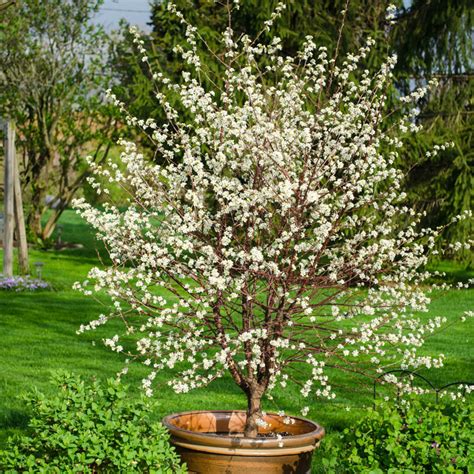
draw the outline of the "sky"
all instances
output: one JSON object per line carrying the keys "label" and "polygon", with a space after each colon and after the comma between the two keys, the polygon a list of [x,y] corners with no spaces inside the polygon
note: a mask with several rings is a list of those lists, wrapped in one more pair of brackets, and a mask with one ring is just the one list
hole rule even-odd
{"label": "sky", "polygon": [[[147,23],[149,21],[150,11],[149,0],[105,0],[103,5],[99,13],[95,18],[95,22],[103,24],[108,31],[117,27],[121,18],[126,18],[130,24],[139,26],[142,30],[146,31],[150,29]],[[411,0],[403,0],[404,5],[407,7],[411,4]],[[387,5],[390,3],[388,0]]]}
{"label": "sky", "polygon": [[126,18],[130,24],[139,26],[143,30],[150,30],[146,23],[149,21],[150,11],[149,0],[105,0],[104,3],[99,12],[94,20],[97,23],[103,24],[108,31],[117,27],[121,18]]}

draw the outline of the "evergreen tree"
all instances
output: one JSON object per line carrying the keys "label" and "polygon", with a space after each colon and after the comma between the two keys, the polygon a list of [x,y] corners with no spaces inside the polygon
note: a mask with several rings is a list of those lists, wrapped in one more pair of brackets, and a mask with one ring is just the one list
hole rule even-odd
{"label": "evergreen tree", "polygon": [[[407,188],[411,202],[418,208],[427,211],[426,225],[442,225],[463,211],[473,208],[474,188],[474,157],[472,139],[473,128],[472,111],[474,86],[472,68],[472,30],[473,14],[472,3],[468,0],[414,0],[410,7],[401,9],[392,40],[393,47],[398,53],[397,74],[400,88],[406,90],[434,78],[439,79],[439,85],[427,100],[421,103],[419,120],[423,123],[425,132],[417,137],[406,150],[406,161],[401,164],[408,172]],[[465,240],[474,234],[474,226],[472,218],[447,228],[443,235],[445,242],[451,242]],[[433,145],[453,141],[454,147],[437,155],[419,159]],[[468,265],[474,264],[474,252],[465,250],[461,255],[463,261]]]}

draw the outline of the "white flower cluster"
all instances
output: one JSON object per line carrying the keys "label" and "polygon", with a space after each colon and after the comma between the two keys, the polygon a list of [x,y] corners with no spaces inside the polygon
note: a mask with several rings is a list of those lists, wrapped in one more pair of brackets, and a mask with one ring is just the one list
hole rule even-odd
{"label": "white flower cluster", "polygon": [[75,332],[78,334],[82,334],[83,332],[93,330],[102,325],[106,324],[108,320],[108,318],[103,314],[101,314],[97,320],[92,321],[87,324],[81,324],[79,330]]}
{"label": "white flower cluster", "polygon": [[397,8],[394,4],[390,4],[387,8],[386,10],[386,14],[385,18],[390,24],[394,24],[396,19],[396,16]]}
{"label": "white flower cluster", "polygon": [[[373,39],[339,66],[327,59],[327,52],[309,37],[296,57],[282,56],[279,38],[262,44],[243,35],[235,40],[229,27],[221,37],[225,54],[219,57],[223,87],[207,89],[201,78],[209,76],[197,53],[198,33],[174,7],[170,7],[185,25],[188,48],[180,50],[185,68],[182,83],[172,84],[160,73],[153,74],[157,87],[157,100],[169,120],[162,124],[129,116],[122,103],[110,94],[129,124],[141,127],[156,144],[156,162],[148,162],[133,143],[123,142],[122,167],[112,164],[94,170],[130,194],[129,206],[124,212],[111,205],[100,211],[80,199],[75,204],[79,212],[94,228],[110,254],[111,267],[91,270],[88,281],[75,286],[86,294],[106,292],[112,301],[111,313],[81,327],[79,331],[92,330],[116,317],[124,322],[124,336],[104,340],[107,346],[143,363],[151,371],[142,383],[148,396],[158,372],[164,370],[171,374],[169,384],[178,394],[201,387],[228,372],[246,393],[277,391],[303,378],[301,396],[335,397],[325,367],[377,376],[388,366],[427,367],[442,365],[443,356],[427,357],[416,354],[427,336],[444,323],[441,317],[424,323],[413,314],[427,311],[429,300],[423,289],[430,273],[418,270],[425,265],[437,231],[419,230],[420,215],[403,206],[402,175],[394,166],[408,119],[403,118],[394,134],[383,123],[388,88],[396,58],[392,57],[374,74],[359,67],[373,45]],[[180,122],[176,98],[191,119],[187,125]],[[144,45],[134,30],[140,55],[147,61]],[[283,3],[265,25],[268,29],[284,8]],[[408,100],[417,100],[424,92],[415,92]]]}

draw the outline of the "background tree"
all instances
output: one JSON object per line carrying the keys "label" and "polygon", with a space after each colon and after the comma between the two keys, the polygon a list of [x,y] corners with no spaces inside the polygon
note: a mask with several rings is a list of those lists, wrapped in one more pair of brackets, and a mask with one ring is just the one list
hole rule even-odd
{"label": "background tree", "polygon": [[[103,0],[48,1],[25,0],[10,8],[1,12],[0,47],[0,59],[2,66],[0,73],[0,115],[9,116],[16,122],[18,133],[17,145],[22,155],[25,191],[30,203],[27,219],[29,230],[33,236],[43,241],[51,236],[59,217],[83,182],[89,171],[84,159],[88,152],[94,161],[103,160],[108,153],[116,121],[109,106],[104,103],[102,91],[107,87],[108,79],[105,66],[108,38],[102,29],[90,22]],[[54,207],[45,224],[42,218],[48,207],[46,201],[49,194]]]}
{"label": "background tree", "polygon": [[0,10],[6,9],[7,8],[15,4],[15,0],[1,0],[0,3]]}
{"label": "background tree", "polygon": [[[396,22],[392,24],[386,20],[387,1],[330,0],[288,0],[286,9],[274,27],[275,34],[282,38],[284,54],[293,54],[308,35],[312,35],[318,45],[326,46],[332,55],[337,47],[341,58],[361,45],[368,34],[377,40],[377,45],[365,61],[365,67],[378,67],[387,53],[396,52],[399,60],[395,72],[397,90],[393,89],[393,96],[424,84],[434,76],[441,80],[437,93],[419,101],[420,114],[417,120],[425,126],[425,132],[407,142],[400,166],[407,174],[406,189],[409,195],[409,204],[427,212],[425,224],[442,225],[455,215],[472,206],[473,183],[472,146],[472,90],[470,54],[472,47],[472,10],[468,0],[417,0],[406,7],[402,1],[394,1]],[[133,52],[127,25],[123,24],[123,40],[117,47],[114,61],[121,85],[114,90],[134,115],[141,117],[153,117],[161,122],[164,118],[156,104],[147,66]],[[173,50],[184,42],[185,25],[179,23],[167,9],[168,1],[155,1],[152,7],[151,34],[144,38],[152,66],[175,81],[180,81],[183,63]],[[215,49],[217,34],[228,22],[224,3],[205,0],[175,0],[176,5],[196,27],[211,49]],[[269,16],[277,0],[245,0],[233,15],[232,26],[237,33],[246,31],[251,35],[257,34],[258,26]],[[472,221],[462,221],[451,227],[443,234],[444,242],[461,240],[472,231]],[[452,140],[455,144],[454,149],[442,151],[435,157],[426,157],[425,153],[431,146]],[[209,67],[216,67],[216,62],[203,47],[199,53]],[[340,42],[341,10],[348,8]],[[467,263],[472,262],[472,252],[466,250],[460,254]],[[214,79],[220,81],[217,70]],[[418,156],[425,156],[421,162]]]}
{"label": "background tree", "polygon": [[[439,79],[439,86],[427,99],[420,102],[419,122],[423,124],[425,131],[405,147],[405,158],[401,165],[408,172],[407,189],[411,203],[419,209],[428,212],[424,223],[431,226],[443,225],[452,217],[465,210],[472,209],[474,193],[474,159],[472,139],[473,125],[472,117],[473,91],[472,53],[473,39],[472,33],[473,15],[472,2],[465,0],[414,0],[409,8],[399,9],[397,26],[393,29],[392,44],[399,57],[396,73],[399,87],[405,91],[416,86],[424,84],[433,77]],[[467,238],[474,233],[474,227],[472,218],[447,228],[443,235],[445,243]],[[455,146],[434,156],[426,152],[435,145],[452,141]],[[468,265],[474,264],[474,252],[465,250],[458,255]],[[426,156],[422,161],[419,156]]]}

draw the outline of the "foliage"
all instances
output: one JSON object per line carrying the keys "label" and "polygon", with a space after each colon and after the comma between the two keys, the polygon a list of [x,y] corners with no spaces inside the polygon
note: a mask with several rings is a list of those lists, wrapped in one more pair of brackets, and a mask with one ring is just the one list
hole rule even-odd
{"label": "foliage", "polygon": [[[317,45],[327,47],[330,55],[334,56],[335,51],[338,46],[342,57],[364,45],[367,34],[371,34],[377,42],[367,60],[367,65],[373,67],[380,66],[387,52],[386,46],[382,40],[386,32],[386,14],[387,2],[383,0],[373,0],[368,4],[364,1],[351,1],[348,5],[346,0],[323,0],[316,2],[309,0],[285,1],[285,9],[272,25],[272,32],[261,30],[261,25],[267,20],[278,5],[278,0],[248,0],[239,2],[238,8],[234,6],[234,2],[214,2],[206,0],[178,0],[174,2],[155,0],[152,5],[151,23],[152,27],[152,39],[157,53],[161,53],[161,58],[168,74],[176,80],[182,69],[182,63],[173,51],[176,46],[184,44],[185,24],[176,21],[169,8],[170,3],[185,13],[187,21],[197,28],[198,33],[205,41],[211,51],[219,51],[219,32],[223,30],[230,24],[237,38],[241,33],[253,37],[260,35],[260,39],[267,41],[274,35],[281,38],[282,52],[286,55],[295,55],[307,35],[312,35]],[[212,52],[200,47],[199,52],[209,67],[213,64]],[[228,3],[232,9],[230,19],[228,13]],[[401,1],[394,1],[398,5],[402,5]],[[341,30],[342,22],[347,26]]]}
{"label": "foliage", "polygon": [[[405,156],[400,165],[408,175],[406,188],[410,202],[418,209],[427,212],[424,225],[445,225],[452,216],[473,207],[474,191],[474,159],[472,139],[472,101],[474,84],[472,80],[472,53],[473,41],[472,30],[473,12],[470,0],[436,0],[432,1],[414,0],[409,8],[401,8],[398,13],[398,21],[392,32],[393,44],[399,58],[396,73],[399,88],[405,91],[434,77],[439,81],[439,88],[419,103],[420,113],[417,120],[426,131],[407,143]],[[440,241],[441,246],[447,247],[457,240],[463,240],[474,232],[474,220],[466,220],[448,228],[443,233],[444,242]],[[455,143],[455,147],[436,156],[426,156],[420,161],[421,156],[434,145],[447,141]],[[474,253],[471,248],[450,257],[460,259],[467,265],[474,265]]]}
{"label": "foliage", "polygon": [[323,464],[328,472],[363,473],[376,473],[455,472],[459,473],[468,472],[474,467],[474,435],[472,428],[474,421],[474,405],[460,401],[452,402],[427,403],[414,396],[397,402],[380,403],[353,426],[345,429],[342,433],[323,446],[324,452]]}
{"label": "foliage", "polygon": [[0,11],[9,7],[13,6],[15,2],[15,0],[6,0],[0,4]]}
{"label": "foliage", "polygon": [[[110,311],[81,328],[89,331],[117,319],[127,322],[119,335],[115,325],[105,343],[114,351],[143,363],[151,372],[142,385],[150,396],[157,372],[177,368],[168,383],[179,394],[204,386],[228,371],[248,398],[246,436],[256,436],[263,396],[304,376],[300,394],[306,399],[310,394],[330,399],[335,397],[326,366],[376,377],[383,368],[398,361],[406,367],[441,367],[444,356],[421,356],[418,352],[427,335],[443,324],[441,316],[424,324],[413,313],[427,311],[428,300],[423,287],[430,275],[422,271],[438,232],[419,228],[421,216],[403,205],[402,174],[394,167],[405,132],[418,130],[411,113],[387,124],[387,96],[396,59],[390,56],[375,72],[362,67],[375,42],[371,39],[337,68],[324,47],[318,47],[308,36],[296,56],[285,56],[279,37],[252,39],[227,27],[221,35],[221,50],[214,57],[222,71],[223,87],[200,79],[214,74],[198,53],[199,32],[174,7],[170,7],[185,28],[186,47],[177,46],[183,62],[183,81],[177,84],[151,66],[145,44],[135,28],[132,32],[142,62],[150,67],[157,101],[167,117],[167,123],[131,116],[122,102],[111,96],[129,124],[141,126],[155,146],[155,163],[148,162],[133,143],[123,142],[123,171],[115,164],[94,167],[98,175],[123,186],[132,197],[125,212],[112,205],[100,211],[81,199],[75,204],[108,249],[112,266],[92,269],[88,281],[75,286],[86,294],[106,291],[113,301]],[[267,34],[285,7],[281,3],[261,28]],[[427,89],[418,90],[399,100],[403,107],[424,97]],[[177,100],[190,118],[185,122],[173,103]],[[441,144],[433,153],[447,148]]]}
{"label": "foliage", "polygon": [[[53,231],[59,217],[81,185],[89,171],[84,159],[85,154],[91,152],[93,160],[100,161],[106,157],[116,122],[114,115],[103,99],[101,91],[107,87],[109,79],[105,73],[107,37],[101,28],[92,24],[90,20],[101,4],[101,0],[82,0],[74,1],[50,0],[39,2],[35,0],[25,0],[1,12],[0,47],[0,115],[11,118],[16,124],[18,134],[17,146],[21,154],[25,188],[30,205],[27,221],[29,230],[35,239],[48,239]],[[43,224],[41,219],[47,208],[46,201],[49,194],[55,204],[47,222]]]}
{"label": "foliage", "polygon": [[415,75],[425,75],[433,73],[461,74],[469,71],[469,66],[472,66],[472,59],[471,55],[473,38],[470,34],[473,19],[472,6],[468,0],[433,0],[429,2],[422,0],[413,0],[408,7],[401,5],[396,15],[397,22],[394,34],[394,38],[399,56],[399,63],[398,67],[400,71],[410,72]]}
{"label": "foliage", "polygon": [[48,399],[38,391],[26,399],[33,413],[29,426],[32,434],[9,439],[9,447],[0,454],[0,466],[3,472],[93,473],[140,472],[183,473],[187,471],[180,465],[178,456],[168,442],[169,435],[163,425],[149,422],[149,406],[143,401],[130,402],[126,388],[116,380],[110,378],[104,386],[96,382],[88,385],[79,377],[64,373],[56,375],[53,379],[58,389],[57,396]]}
{"label": "foliage", "polygon": [[[474,156],[472,140],[472,120],[469,115],[469,106],[473,93],[473,82],[465,79],[460,79],[453,85],[453,80],[443,79],[437,93],[433,94],[420,119],[423,123],[425,132],[420,138],[413,137],[407,142],[405,160],[401,165],[407,172],[406,188],[409,200],[418,210],[426,213],[423,224],[433,226],[443,226],[455,215],[474,207]],[[444,242],[440,241],[440,247],[449,250],[455,240],[465,240],[474,234],[474,219],[469,219],[458,223],[445,229],[443,233]],[[450,257],[460,259],[467,267],[474,264],[474,253],[472,249],[465,249],[459,253],[451,253]],[[432,157],[428,149],[444,141],[453,141],[454,147]],[[418,158],[424,155],[423,159]]]}

